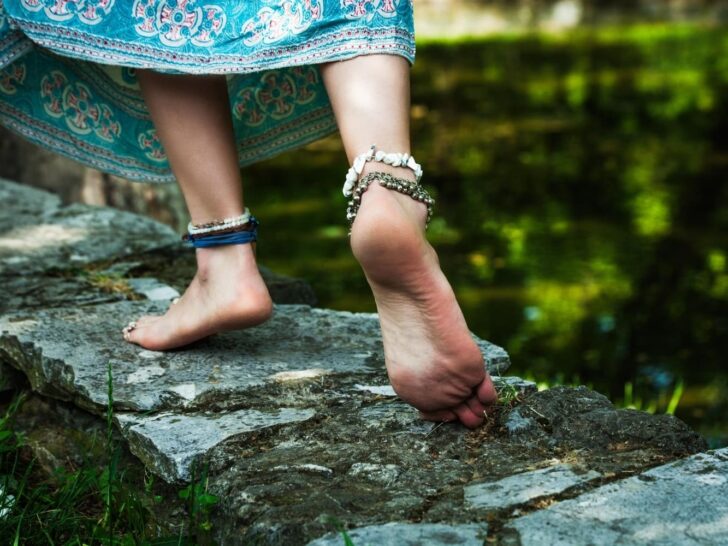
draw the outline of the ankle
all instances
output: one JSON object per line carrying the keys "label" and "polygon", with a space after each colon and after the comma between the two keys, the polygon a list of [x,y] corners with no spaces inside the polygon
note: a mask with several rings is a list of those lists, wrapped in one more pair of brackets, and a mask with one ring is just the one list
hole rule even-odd
{"label": "ankle", "polygon": [[411,181],[416,181],[416,175],[410,168],[403,166],[395,166],[383,163],[375,163],[369,162],[365,164],[359,177],[360,179],[372,172],[384,172],[393,176]]}
{"label": "ankle", "polygon": [[205,248],[196,249],[197,274],[200,280],[206,281],[214,277],[217,272],[234,271],[244,269],[249,270],[254,268],[257,272],[257,267],[253,250],[251,244],[236,244]]}
{"label": "ankle", "polygon": [[375,263],[403,263],[421,256],[429,246],[424,235],[424,228],[427,211],[425,205],[375,184],[365,193],[361,208],[352,226],[350,244],[355,257],[365,268]]}

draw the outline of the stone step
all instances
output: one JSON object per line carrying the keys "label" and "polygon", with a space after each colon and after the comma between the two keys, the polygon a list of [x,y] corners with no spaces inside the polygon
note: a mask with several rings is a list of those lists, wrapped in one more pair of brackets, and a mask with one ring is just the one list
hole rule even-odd
{"label": "stone step", "polygon": [[[42,311],[8,314],[0,317],[0,354],[5,362],[24,372],[36,392],[69,401],[97,414],[104,414],[108,395],[107,378],[109,365],[114,379],[114,405],[117,410],[156,411],[183,408],[229,407],[241,403],[249,404],[254,392],[270,384],[334,374],[347,380],[367,377],[386,381],[382,345],[377,315],[326,310],[302,305],[276,305],[272,319],[257,327],[216,335],[182,351],[153,352],[122,341],[121,330],[130,320],[145,314],[163,312],[168,304],[151,301],[122,301],[82,307],[64,307]],[[485,341],[478,340],[493,373],[503,373],[510,362],[503,349]]]}
{"label": "stone step", "polygon": [[596,546],[658,544],[668,546],[715,546],[728,544],[728,447],[711,452],[698,454],[683,460],[657,467],[630,478],[607,484],[575,498],[557,503],[547,508],[516,519],[509,524],[504,535],[508,537],[508,544],[534,545],[539,544],[590,544]]}
{"label": "stone step", "polygon": [[602,476],[599,472],[591,470],[580,471],[572,464],[556,464],[544,468],[521,473],[493,482],[475,483],[464,487],[464,496],[466,505],[477,509],[494,510],[512,507],[521,504],[543,497],[550,497],[561,493],[575,486],[585,484]]}
{"label": "stone step", "polygon": [[266,428],[305,421],[316,415],[314,409],[284,408],[277,408],[266,411],[243,409],[220,413],[206,412],[185,413],[163,412],[153,415],[143,415],[132,413],[116,413],[115,419],[123,435],[129,442],[131,451],[151,470],[168,482],[190,482],[193,476],[194,465],[203,460],[210,450],[226,440],[233,438],[243,441],[245,433],[258,431]]}
{"label": "stone step", "polygon": [[[487,535],[487,523],[472,525],[465,524],[457,525],[422,523],[418,524],[408,523],[389,523],[387,524],[370,526],[354,529],[347,533],[350,538],[356,546],[374,545],[383,546],[482,546]],[[344,543],[341,533],[331,533],[325,537],[309,542],[307,546],[340,546]]]}

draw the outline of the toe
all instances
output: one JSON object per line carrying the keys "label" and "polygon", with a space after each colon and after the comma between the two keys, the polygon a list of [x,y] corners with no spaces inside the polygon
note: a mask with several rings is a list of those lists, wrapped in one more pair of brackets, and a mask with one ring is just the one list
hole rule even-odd
{"label": "toe", "polygon": [[128,325],[123,328],[122,333],[124,340],[131,343],[138,343],[139,334],[140,330],[144,328],[144,322],[143,317],[135,321],[130,322]]}
{"label": "toe", "polygon": [[163,346],[162,342],[164,341],[151,325],[156,321],[150,321],[142,325],[137,325],[137,327],[125,334],[125,340],[149,350],[161,350]]}
{"label": "toe", "polygon": [[484,413],[476,414],[467,403],[462,403],[454,408],[453,410],[462,424],[468,428],[473,429],[479,427],[484,421]]}
{"label": "toe", "polygon": [[484,380],[474,389],[478,400],[486,407],[494,405],[497,401],[497,393],[495,387],[489,374],[486,373]]}
{"label": "toe", "polygon": [[476,396],[473,396],[465,402],[465,403],[472,412],[474,414],[478,416],[484,417],[486,416],[487,408],[483,404]]}
{"label": "toe", "polygon": [[437,422],[449,422],[456,421],[458,418],[456,414],[451,410],[439,410],[441,411],[427,412],[420,412],[420,417],[425,420]]}

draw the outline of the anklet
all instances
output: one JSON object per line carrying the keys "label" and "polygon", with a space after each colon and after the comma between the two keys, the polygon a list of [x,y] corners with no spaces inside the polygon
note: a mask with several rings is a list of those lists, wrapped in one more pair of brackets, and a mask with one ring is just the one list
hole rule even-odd
{"label": "anklet", "polygon": [[361,204],[361,196],[373,181],[377,180],[381,186],[391,189],[409,196],[414,199],[423,203],[427,206],[427,215],[425,229],[427,229],[433,214],[433,207],[435,200],[431,197],[427,191],[416,182],[392,176],[391,174],[375,171],[364,176],[358,183],[352,194],[352,199],[349,201],[347,209],[347,217],[350,227],[349,235],[351,235],[351,227],[357,214]]}
{"label": "anklet", "polygon": [[244,224],[196,234],[189,232],[181,238],[190,243],[193,248],[203,248],[234,244],[240,244],[251,243],[257,241],[257,230],[259,223],[254,216],[249,215],[249,220]]}
{"label": "anklet", "polygon": [[249,209],[245,206],[244,213],[238,216],[215,220],[202,224],[194,224],[189,221],[187,228],[189,234],[193,235],[197,235],[224,230],[233,227],[246,224],[249,220],[251,216]]}
{"label": "anklet", "polygon": [[347,197],[352,196],[352,191],[357,181],[363,170],[365,164],[369,161],[376,161],[398,167],[406,167],[412,170],[415,174],[417,182],[421,179],[423,172],[421,167],[409,153],[387,153],[380,150],[375,152],[376,145],[372,144],[369,150],[356,157],[352,165],[348,170],[343,188],[343,194]]}

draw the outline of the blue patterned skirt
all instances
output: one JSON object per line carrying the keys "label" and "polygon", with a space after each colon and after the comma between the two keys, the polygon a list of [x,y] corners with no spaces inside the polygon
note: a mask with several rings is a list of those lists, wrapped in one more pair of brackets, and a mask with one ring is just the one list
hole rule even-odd
{"label": "blue patterned skirt", "polygon": [[0,123],[40,145],[104,171],[131,179],[162,182],[174,179],[137,84],[134,68],[147,68],[169,73],[226,74],[240,165],[249,164],[315,140],[337,129],[317,64],[366,54],[383,53],[402,55],[412,64],[415,54],[412,0],[142,0],[0,0]]}

